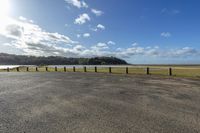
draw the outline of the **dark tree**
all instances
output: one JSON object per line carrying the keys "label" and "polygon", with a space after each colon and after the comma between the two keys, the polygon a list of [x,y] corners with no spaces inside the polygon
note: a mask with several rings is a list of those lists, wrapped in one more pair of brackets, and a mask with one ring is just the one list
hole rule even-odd
{"label": "dark tree", "polygon": [[121,59],[114,57],[104,57],[86,58],[69,58],[56,56],[42,57],[28,56],[20,55],[16,55],[10,54],[0,53],[0,64],[3,65],[116,65],[127,64],[127,62]]}

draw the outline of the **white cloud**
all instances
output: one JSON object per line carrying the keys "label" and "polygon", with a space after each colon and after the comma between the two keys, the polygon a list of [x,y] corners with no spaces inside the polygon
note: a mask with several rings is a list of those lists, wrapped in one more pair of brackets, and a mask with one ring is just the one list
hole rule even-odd
{"label": "white cloud", "polygon": [[75,53],[81,52],[85,50],[85,47],[81,45],[77,45],[73,48],[73,52],[77,52]]}
{"label": "white cloud", "polygon": [[107,44],[103,43],[101,43],[101,42],[96,45],[99,47],[107,47]]}
{"label": "white cloud", "polygon": [[78,39],[79,38],[82,36],[79,34],[76,35]]}
{"label": "white cloud", "polygon": [[[166,58],[170,57],[175,58],[173,57],[180,58],[185,57],[198,56],[200,55],[200,51],[190,47],[186,47],[177,49],[165,50],[161,49],[157,46],[151,47],[141,47],[137,45],[133,45],[132,47],[125,48],[127,49],[122,48],[118,48],[114,51],[113,52],[109,51],[109,55],[113,55],[117,57],[124,58],[130,58],[134,56],[138,56],[155,57],[159,57]],[[102,44],[99,46],[105,47],[108,45]]]}
{"label": "white cloud", "polygon": [[112,41],[108,41],[107,44],[110,45],[115,45],[116,43]]}
{"label": "white cloud", "polygon": [[82,7],[88,8],[89,7],[87,3],[83,1],[82,2]]}
{"label": "white cloud", "polygon": [[18,18],[23,21],[26,21],[27,19],[25,17],[21,16]]}
{"label": "white cloud", "polygon": [[86,23],[86,21],[90,21],[91,20],[88,14],[84,13],[84,14],[79,15],[79,17],[75,19],[74,23],[77,24],[81,25],[82,24]]}
{"label": "white cloud", "polygon": [[105,26],[101,24],[98,24],[96,27],[91,29],[93,31],[97,32],[99,30],[105,30]]}
{"label": "white cloud", "polygon": [[34,23],[34,21],[33,20],[29,20],[26,18],[22,16],[20,16],[19,19],[21,21],[25,21],[30,23]]}
{"label": "white cloud", "polygon": [[83,37],[86,38],[90,37],[92,35],[89,33],[85,33],[83,34],[77,34],[76,37],[79,38]]}
{"label": "white cloud", "polygon": [[200,53],[200,52],[193,48],[189,47],[184,47],[182,48],[174,50],[175,49],[173,49],[165,53],[167,54],[164,56],[175,57],[185,57],[195,55],[199,55]]}
{"label": "white cloud", "polygon": [[87,38],[90,37],[90,33],[85,33],[84,32],[83,37]]}
{"label": "white cloud", "polygon": [[133,43],[132,46],[134,46],[134,47],[139,45],[137,44],[139,43]]}
{"label": "white cloud", "polygon": [[67,2],[69,4],[74,6],[78,8],[88,8],[88,7],[87,3],[81,0],[65,0],[65,2]]}
{"label": "white cloud", "polygon": [[[162,49],[157,46],[145,47],[141,47],[135,44],[127,48],[122,48],[110,49],[109,44],[115,44],[111,41],[105,43],[101,43],[95,44],[90,47],[86,47],[76,41],[71,40],[68,36],[60,34],[56,32],[48,32],[43,29],[37,24],[30,23],[28,19],[18,20],[7,18],[6,20],[2,20],[2,25],[0,25],[0,37],[8,41],[3,43],[5,48],[5,45],[14,51],[21,51],[17,54],[33,55],[40,56],[53,56],[51,55],[70,57],[84,57],[107,56],[114,56],[127,59],[135,56],[156,57],[161,57],[166,58],[170,57],[174,58],[193,57],[193,56],[198,57],[200,56],[200,51],[196,49],[190,47],[186,47],[174,49]],[[0,44],[0,51],[2,51],[2,46]]]}
{"label": "white cloud", "polygon": [[91,9],[91,12],[95,14],[96,16],[100,16],[104,13],[102,11],[95,9]]}
{"label": "white cloud", "polygon": [[7,38],[9,44],[14,48],[22,50],[24,54],[37,55],[43,55],[45,56],[50,55],[54,55],[55,51],[57,54],[59,51],[60,55],[64,51],[58,46],[61,44],[65,44],[67,48],[77,44],[79,42],[73,41],[68,37],[64,35],[54,32],[56,33],[47,32],[37,25],[29,22],[30,21],[26,19],[16,20],[11,18],[7,18],[7,20],[2,20],[2,22],[5,21],[5,25],[0,28],[0,36]]}
{"label": "white cloud", "polygon": [[98,24],[97,27],[98,28],[102,30],[105,30],[105,26],[101,24]]}
{"label": "white cloud", "polygon": [[98,43],[97,45],[91,47],[93,50],[98,51],[102,50],[109,49],[108,45],[105,43],[100,43],[102,42]]}
{"label": "white cloud", "polygon": [[167,38],[171,37],[171,33],[167,32],[163,32],[162,31],[161,36]]}
{"label": "white cloud", "polygon": [[120,52],[124,49],[121,48],[118,48],[117,47],[116,52]]}

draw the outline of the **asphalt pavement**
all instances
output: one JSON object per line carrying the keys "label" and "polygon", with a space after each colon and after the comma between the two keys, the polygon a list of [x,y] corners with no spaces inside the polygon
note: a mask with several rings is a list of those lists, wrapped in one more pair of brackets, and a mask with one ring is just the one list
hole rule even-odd
{"label": "asphalt pavement", "polygon": [[0,73],[0,133],[157,133],[196,133],[200,132],[200,80],[180,78],[165,77],[141,75],[120,75],[112,74],[90,73],[73,73],[45,72],[25,73],[22,72],[18,73]]}

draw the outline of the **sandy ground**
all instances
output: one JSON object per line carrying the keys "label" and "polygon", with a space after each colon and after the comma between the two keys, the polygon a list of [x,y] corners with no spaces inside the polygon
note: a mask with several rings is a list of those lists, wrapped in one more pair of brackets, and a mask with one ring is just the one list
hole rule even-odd
{"label": "sandy ground", "polygon": [[200,132],[200,81],[196,80],[180,78],[165,78],[154,76],[147,76],[131,75],[133,76],[122,75],[86,73],[0,73],[0,133],[86,133],[157,133],[195,133]]}

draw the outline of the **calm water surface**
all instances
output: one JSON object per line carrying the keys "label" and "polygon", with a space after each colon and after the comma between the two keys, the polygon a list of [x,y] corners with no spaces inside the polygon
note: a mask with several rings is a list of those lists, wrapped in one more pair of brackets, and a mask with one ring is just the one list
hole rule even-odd
{"label": "calm water surface", "polygon": [[[137,66],[126,65],[48,65],[48,67],[50,67],[54,68],[55,67],[62,68],[66,67],[67,68],[73,68],[73,66],[75,66],[77,68],[83,68],[85,66],[89,68],[92,68],[96,66],[97,67],[104,67],[102,68],[111,67],[135,67]],[[5,69],[10,68],[10,69],[24,66],[27,67],[33,67],[33,65],[0,65],[0,69]],[[137,67],[139,67],[138,65]]]}

